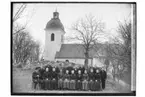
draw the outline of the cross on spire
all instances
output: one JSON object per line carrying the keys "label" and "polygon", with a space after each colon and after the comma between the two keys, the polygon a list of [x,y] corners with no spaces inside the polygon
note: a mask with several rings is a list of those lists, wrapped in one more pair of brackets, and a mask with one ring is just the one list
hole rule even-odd
{"label": "cross on spire", "polygon": [[53,18],[59,18],[59,13],[57,11],[57,6],[54,13],[53,11]]}
{"label": "cross on spire", "polygon": [[56,6],[55,12],[57,12],[57,3]]}
{"label": "cross on spire", "polygon": [[57,6],[55,11],[56,13],[57,11]]}

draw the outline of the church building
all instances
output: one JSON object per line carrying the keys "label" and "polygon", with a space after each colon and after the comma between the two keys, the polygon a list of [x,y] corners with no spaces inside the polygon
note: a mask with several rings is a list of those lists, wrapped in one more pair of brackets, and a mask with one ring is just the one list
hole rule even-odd
{"label": "church building", "polygon": [[[43,55],[44,59],[44,60],[55,61],[62,61],[69,60],[69,62],[72,62],[78,64],[84,64],[85,58],[83,50],[83,48],[82,44],[66,44],[62,43],[64,42],[64,37],[63,39],[65,32],[66,34],[64,27],[59,18],[59,14],[56,10],[54,13],[53,11],[53,18],[49,21],[48,22],[45,28],[45,44],[44,57]],[[89,65],[93,65],[98,64],[96,65],[101,66],[104,64],[98,60],[95,56],[95,52],[91,51],[89,53],[90,58],[89,59]]]}

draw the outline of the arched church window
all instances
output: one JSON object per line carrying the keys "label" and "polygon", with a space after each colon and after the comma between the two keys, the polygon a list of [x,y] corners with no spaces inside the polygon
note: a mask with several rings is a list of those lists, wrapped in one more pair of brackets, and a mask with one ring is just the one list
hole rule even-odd
{"label": "arched church window", "polygon": [[51,41],[54,41],[54,38],[55,36],[53,32],[51,35]]}

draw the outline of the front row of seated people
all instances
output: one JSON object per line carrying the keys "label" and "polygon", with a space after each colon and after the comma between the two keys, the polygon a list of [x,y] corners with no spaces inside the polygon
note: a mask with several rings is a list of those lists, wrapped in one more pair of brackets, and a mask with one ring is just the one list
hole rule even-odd
{"label": "front row of seated people", "polygon": [[106,72],[105,70],[102,70],[98,68],[93,68],[93,67],[88,69],[82,68],[72,68],[71,70],[66,68],[62,68],[47,66],[49,67],[41,68],[36,68],[32,75],[33,84],[33,88],[35,89],[52,90],[82,90],[86,91],[88,90],[95,91],[99,91],[104,89],[105,88]]}

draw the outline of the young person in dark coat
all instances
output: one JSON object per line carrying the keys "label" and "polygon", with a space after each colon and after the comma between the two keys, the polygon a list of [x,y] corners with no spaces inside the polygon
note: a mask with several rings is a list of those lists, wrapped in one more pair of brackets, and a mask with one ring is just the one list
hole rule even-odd
{"label": "young person in dark coat", "polygon": [[56,71],[56,67],[53,67],[52,70],[51,74],[52,78],[51,83],[51,87],[53,90],[57,90],[58,84],[57,86],[58,81],[57,83],[58,79],[57,80],[58,76]]}
{"label": "young person in dark coat", "polygon": [[47,67],[46,66],[45,71],[43,75],[44,83],[44,89],[46,90],[50,90],[51,88],[51,74],[50,69],[51,68]]}
{"label": "young person in dark coat", "polygon": [[82,75],[83,75],[86,69],[83,65],[81,68],[81,71]]}
{"label": "young person in dark coat", "polygon": [[60,73],[60,69],[57,65],[56,69],[56,73],[59,74]]}
{"label": "young person in dark coat", "polygon": [[76,82],[76,78],[75,71],[73,70],[71,71],[70,82],[70,88],[71,90],[75,90]]}
{"label": "young person in dark coat", "polygon": [[101,77],[100,71],[97,67],[96,69],[95,76],[95,81],[94,85],[95,83],[94,87],[95,85],[95,90],[97,91],[102,90]]}
{"label": "young person in dark coat", "polygon": [[58,89],[61,90],[63,89],[63,79],[64,81],[63,75],[63,71],[61,67],[60,70],[60,71],[58,75]]}
{"label": "young person in dark coat", "polygon": [[[78,68],[76,67],[74,67],[74,72],[77,77],[78,72]],[[77,78],[76,77],[76,79],[77,79]]]}
{"label": "young person in dark coat", "polygon": [[44,89],[44,85],[45,87],[44,83],[44,79],[43,78],[45,77],[43,77],[45,70],[42,66],[39,70],[40,76],[40,89]]}
{"label": "young person in dark coat", "polygon": [[94,83],[95,79],[94,72],[94,68],[90,68],[89,77],[89,90],[94,91]]}
{"label": "young person in dark coat", "polygon": [[38,68],[36,68],[32,75],[32,79],[33,83],[31,84],[33,84],[33,88],[36,89],[37,86],[39,86],[40,72],[39,74]]}
{"label": "young person in dark coat", "polygon": [[69,77],[69,72],[66,68],[66,72],[64,76],[64,81],[63,86],[64,90],[68,90],[69,88],[69,83],[70,75]]}
{"label": "young person in dark coat", "polygon": [[81,70],[78,70],[77,79],[77,83],[76,81],[77,85],[76,83],[76,89],[78,90],[82,90],[82,77]]}
{"label": "young person in dark coat", "polygon": [[106,79],[107,79],[107,75],[106,71],[102,69],[101,72],[101,79],[102,85],[102,89],[105,89]]}
{"label": "young person in dark coat", "polygon": [[82,89],[86,91],[87,89],[88,91],[88,74],[86,68],[84,71],[82,84]]}

